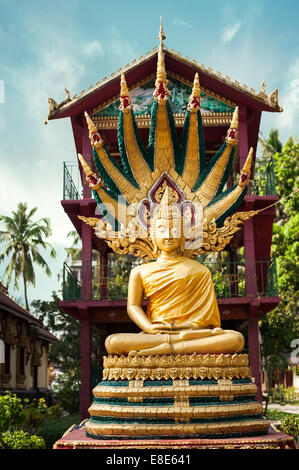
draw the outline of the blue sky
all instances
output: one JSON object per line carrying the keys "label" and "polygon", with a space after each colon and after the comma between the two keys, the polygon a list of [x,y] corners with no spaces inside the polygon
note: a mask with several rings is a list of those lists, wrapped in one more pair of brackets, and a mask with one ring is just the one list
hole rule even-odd
{"label": "blue sky", "polygon": [[[69,88],[72,96],[141,56],[158,44],[159,19],[162,15],[167,46],[236,80],[258,90],[264,78],[268,94],[278,87],[280,104],[284,109],[284,113],[264,113],[260,129],[266,137],[272,127],[279,128],[282,141],[294,134],[298,136],[299,102],[299,41],[298,24],[299,2],[295,0],[251,0],[247,1],[225,0],[188,0],[184,1],[170,0],[143,2],[132,0],[50,0],[0,0],[0,160],[1,164],[0,213],[8,214],[15,209],[19,201],[27,202],[29,207],[38,206],[37,217],[51,217],[53,234],[50,241],[57,250],[57,260],[48,260],[53,274],[50,279],[37,269],[37,286],[29,289],[29,299],[50,298],[52,290],[57,289],[57,276],[65,257],[64,248],[71,242],[65,236],[72,227],[60,204],[62,196],[62,162],[75,160],[75,150],[69,120],[54,121],[44,125],[48,110],[47,99],[51,96],[59,102],[64,99],[64,85]],[[16,298],[22,297],[22,292],[12,293]]]}

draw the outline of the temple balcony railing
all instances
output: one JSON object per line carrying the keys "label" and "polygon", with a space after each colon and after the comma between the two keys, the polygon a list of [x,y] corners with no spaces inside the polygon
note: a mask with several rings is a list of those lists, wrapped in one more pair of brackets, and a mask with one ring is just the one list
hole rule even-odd
{"label": "temple balcony railing", "polygon": [[[257,157],[255,164],[254,175],[254,179],[251,180],[248,194],[258,196],[275,195],[275,182],[274,163],[274,159],[258,159]],[[69,162],[63,162],[63,200],[71,200],[82,199],[82,188],[81,177],[77,161],[73,161]],[[229,186],[232,186],[237,183],[239,176],[239,168],[238,171],[234,171],[231,175]],[[94,165],[92,170],[96,171]]]}
{"label": "temple balcony railing", "polygon": [[254,178],[250,183],[250,194],[259,196],[268,195],[276,195],[275,179],[274,158],[268,159],[257,159],[255,163]]}
{"label": "temple balcony railing", "polygon": [[[253,178],[250,182],[249,187],[248,194],[255,196],[272,196],[276,194],[275,179],[274,158],[262,159],[257,158],[255,162]],[[237,183],[239,179],[239,171],[233,172],[233,177],[231,186]]]}
{"label": "temple balcony railing", "polygon": [[80,174],[78,166],[78,163],[74,161],[68,162],[63,162],[63,200],[75,200],[82,199],[82,187]]}
{"label": "temple balcony railing", "polygon": [[[248,259],[241,262],[213,260],[205,259],[204,263],[200,258],[198,260],[210,269],[215,289],[217,299],[239,297],[274,297],[278,296],[278,290],[276,266],[275,258],[268,260],[252,260]],[[123,264],[119,261],[102,265],[96,262],[92,265],[76,266],[72,268],[65,263],[63,269],[63,300],[125,300],[127,296],[129,273],[136,263],[126,260]]]}

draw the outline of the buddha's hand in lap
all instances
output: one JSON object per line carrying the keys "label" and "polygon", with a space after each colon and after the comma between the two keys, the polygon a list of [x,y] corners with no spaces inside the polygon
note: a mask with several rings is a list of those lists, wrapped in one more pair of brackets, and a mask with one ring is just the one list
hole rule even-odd
{"label": "buddha's hand in lap", "polygon": [[194,329],[199,329],[193,323],[189,322],[183,322],[179,324],[172,324],[171,326],[171,330],[179,332],[177,331],[180,331]]}
{"label": "buddha's hand in lap", "polygon": [[145,329],[144,330],[145,333],[150,334],[154,334],[167,333],[170,331],[171,327],[171,325],[166,323],[160,322],[158,323],[153,323],[150,325]]}
{"label": "buddha's hand in lap", "polygon": [[176,324],[163,322],[156,322],[158,323],[154,323],[144,332],[148,333],[157,334],[155,333],[164,334],[171,334],[175,335],[185,330],[190,330],[197,329],[196,325],[195,327],[191,322],[185,322],[180,324]]}
{"label": "buddha's hand in lap", "polygon": [[217,327],[212,330],[213,334],[213,335],[217,335],[222,334],[224,333],[223,329],[219,327]]}
{"label": "buddha's hand in lap", "polygon": [[194,327],[193,329],[185,330],[179,332],[179,336],[181,340],[196,339],[197,339],[218,335],[220,335],[224,333],[222,329],[218,327],[215,328],[197,329]]}

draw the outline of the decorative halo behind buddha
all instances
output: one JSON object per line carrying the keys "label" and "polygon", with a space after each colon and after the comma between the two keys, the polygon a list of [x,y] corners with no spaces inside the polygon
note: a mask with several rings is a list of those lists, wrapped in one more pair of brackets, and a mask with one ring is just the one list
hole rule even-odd
{"label": "decorative halo behind buddha", "polygon": [[225,189],[233,165],[235,148],[238,140],[238,107],[236,107],[224,143],[215,155],[207,162],[200,104],[200,87],[198,73],[195,77],[185,116],[181,145],[179,145],[172,111],[168,100],[169,96],[168,83],[164,61],[163,42],[164,36],[160,35],[155,89],[150,121],[149,140],[147,150],[143,145],[135,120],[132,102],[124,75],[121,75],[120,106],[118,132],[118,142],[122,165],[118,165],[106,149],[96,126],[89,115],[85,112],[94,159],[98,174],[94,173],[79,153],[79,158],[99,208],[101,218],[89,218],[78,216],[85,222],[93,227],[97,236],[105,240],[110,247],[118,254],[133,254],[146,260],[154,259],[157,257],[151,234],[151,222],[156,206],[161,204],[163,195],[167,193],[167,200],[179,210],[184,224],[185,256],[192,258],[207,251],[222,251],[245,220],[255,215],[258,211],[234,212],[245,196],[250,178],[253,149],[251,148],[238,180],[234,187]]}

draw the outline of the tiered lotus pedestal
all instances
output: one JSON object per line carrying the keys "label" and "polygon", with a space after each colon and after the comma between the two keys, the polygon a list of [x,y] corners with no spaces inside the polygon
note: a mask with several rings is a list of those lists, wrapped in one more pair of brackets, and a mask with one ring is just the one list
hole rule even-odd
{"label": "tiered lotus pedestal", "polygon": [[206,438],[259,435],[267,433],[270,423],[262,417],[262,407],[255,397],[257,390],[256,385],[251,381],[247,354],[223,355],[194,355],[158,356],[109,356],[104,359],[103,381],[98,384],[93,391],[94,401],[89,410],[90,419],[85,425],[88,436],[98,439],[116,437],[124,439],[141,437],[145,438],[196,437]]}
{"label": "tiered lotus pedestal", "polygon": [[[93,389],[94,401],[89,409],[90,417],[77,431],[77,446],[99,448],[206,448],[249,448],[280,448],[283,441],[282,435],[287,442],[289,436],[269,431],[270,422],[262,417],[262,407],[255,397],[257,389],[251,378],[247,354],[226,355],[193,354],[191,355],[159,356],[109,356],[104,358],[103,380]],[[67,435],[55,444],[54,448],[67,448],[72,432]]]}

